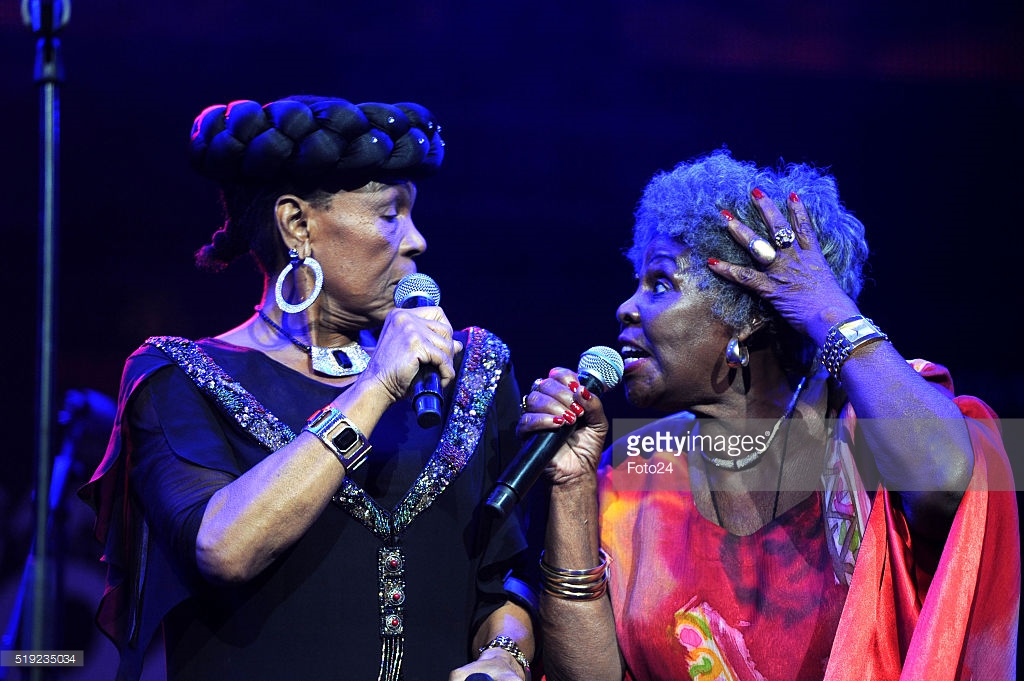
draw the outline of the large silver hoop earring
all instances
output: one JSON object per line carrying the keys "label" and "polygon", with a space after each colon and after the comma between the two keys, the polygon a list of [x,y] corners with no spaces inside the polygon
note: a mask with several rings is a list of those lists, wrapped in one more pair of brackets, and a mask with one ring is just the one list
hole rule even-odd
{"label": "large silver hoop earring", "polygon": [[[300,259],[295,249],[289,249],[289,256],[290,261],[278,276],[275,289],[275,302],[282,311],[289,313],[299,313],[311,306],[322,290],[324,277],[322,268],[317,260],[310,256]],[[296,304],[289,303],[284,299],[283,290],[284,281],[289,273],[300,265],[306,265],[313,271],[315,279],[313,289],[308,297]]]}
{"label": "large silver hoop earring", "polygon": [[728,366],[734,368],[739,368],[747,366],[749,362],[749,353],[747,347],[740,342],[738,338],[732,337],[728,343],[725,351],[725,355]]}

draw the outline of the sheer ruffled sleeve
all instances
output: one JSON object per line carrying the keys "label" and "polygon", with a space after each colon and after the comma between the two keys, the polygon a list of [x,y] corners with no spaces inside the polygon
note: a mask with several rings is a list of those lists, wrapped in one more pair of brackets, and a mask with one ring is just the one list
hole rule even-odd
{"label": "sheer ruffled sleeve", "polygon": [[[129,470],[129,486],[141,501],[140,505],[155,538],[166,544],[181,565],[194,569],[196,539],[208,501],[215,492],[235,479],[237,475],[195,463],[191,451],[200,447],[216,449],[223,443],[216,435],[219,429],[213,424],[202,424],[203,406],[182,402],[170,409],[165,395],[180,393],[171,384],[179,372],[161,372],[140,387],[130,404],[127,426],[131,455]],[[176,426],[182,423],[191,423],[194,431],[184,439]],[[165,429],[161,413],[173,423]],[[192,413],[167,414],[171,411],[187,411]]]}
{"label": "sheer ruffled sleeve", "polygon": [[114,643],[122,655],[117,679],[138,679],[145,650],[166,613],[191,595],[199,579],[195,569],[195,539],[205,506],[214,491],[238,476],[238,467],[210,406],[184,373],[176,370],[168,358],[155,348],[144,346],[134,353],[125,363],[114,426],[104,459],[78,495],[96,511],[95,535],[104,547],[103,560],[107,567],[107,585],[96,617],[98,626]]}

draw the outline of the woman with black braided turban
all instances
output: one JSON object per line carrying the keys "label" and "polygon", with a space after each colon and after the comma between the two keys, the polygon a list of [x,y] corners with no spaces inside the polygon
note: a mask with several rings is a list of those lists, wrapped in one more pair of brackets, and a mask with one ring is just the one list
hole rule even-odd
{"label": "woman with black braided turban", "polygon": [[[162,623],[170,679],[463,679],[478,672],[502,681],[528,678],[533,648],[529,590],[519,577],[526,549],[525,524],[516,514],[501,524],[480,521],[479,503],[515,451],[519,396],[505,344],[482,328],[455,332],[439,306],[395,307],[396,286],[412,272],[427,243],[411,219],[419,180],[435,173],[444,157],[440,129],[430,112],[417,104],[355,104],[339,99],[291,97],[264,105],[245,100],[208,108],[197,117],[190,137],[193,166],[220,184],[227,221],[196,257],[198,265],[214,271],[249,253],[265,275],[263,295],[251,319],[216,337],[193,341],[172,337],[151,337],[126,362],[116,424],[105,459],[81,495],[97,509],[96,537],[105,544],[109,583],[97,620],[122,653],[118,678],[138,679],[145,646]],[[436,366],[442,391],[442,423],[420,422],[409,398],[422,365]]]}

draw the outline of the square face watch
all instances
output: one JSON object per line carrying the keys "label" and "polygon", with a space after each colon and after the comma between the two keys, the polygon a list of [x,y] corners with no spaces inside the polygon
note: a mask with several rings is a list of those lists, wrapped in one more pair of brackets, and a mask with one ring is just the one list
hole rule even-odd
{"label": "square face watch", "polygon": [[354,470],[365,461],[372,448],[361,431],[337,408],[328,406],[319,410],[310,417],[304,429],[317,437],[332,451],[348,472]]}
{"label": "square face watch", "polygon": [[858,315],[847,319],[837,324],[830,329],[822,349],[821,362],[835,379],[839,381],[839,372],[842,365],[857,347],[875,341],[887,340],[888,336],[883,332],[868,318]]}
{"label": "square face watch", "polygon": [[864,317],[858,317],[840,325],[838,331],[854,348],[861,343],[859,342],[866,339],[873,334],[880,336],[884,334],[875,326],[871,320]]}

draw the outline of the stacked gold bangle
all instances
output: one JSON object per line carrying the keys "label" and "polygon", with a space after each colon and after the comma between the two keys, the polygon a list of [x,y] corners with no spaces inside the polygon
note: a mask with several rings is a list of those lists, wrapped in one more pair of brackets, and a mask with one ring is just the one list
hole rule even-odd
{"label": "stacked gold bangle", "polygon": [[609,559],[604,550],[600,548],[599,553],[601,563],[593,568],[582,570],[569,570],[552,566],[545,562],[543,551],[540,560],[541,587],[549,594],[562,599],[583,601],[594,600],[603,597],[607,590],[608,577],[607,570]]}

